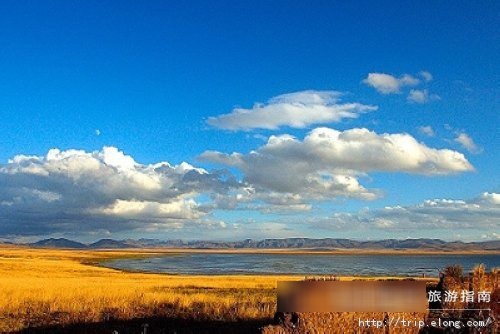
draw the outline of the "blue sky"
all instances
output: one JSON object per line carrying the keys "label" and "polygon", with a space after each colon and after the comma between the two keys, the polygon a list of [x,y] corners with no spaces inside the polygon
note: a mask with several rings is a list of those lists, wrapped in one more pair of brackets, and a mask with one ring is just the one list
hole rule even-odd
{"label": "blue sky", "polygon": [[[228,1],[206,2],[119,1],[3,1],[0,5],[0,204],[0,235],[7,239],[62,235],[89,241],[99,236],[216,239],[233,239],[293,236],[371,238],[432,237],[469,240],[496,239],[500,230],[498,169],[499,81],[499,5],[495,2],[362,2],[336,3],[328,1],[273,3],[265,0],[248,3]],[[367,129],[355,148],[329,132],[331,143],[346,150],[308,156],[304,169],[287,168],[303,164],[303,150],[314,150],[323,144],[304,139],[324,128],[353,134],[353,129]],[[408,148],[408,162],[394,160],[400,139],[383,135],[407,135],[425,148]],[[461,168],[442,157],[431,157],[427,150],[453,150],[470,166]],[[269,151],[270,136],[294,135],[294,145]],[[150,167],[160,162],[168,162],[176,178]],[[408,168],[413,153],[427,156],[418,168]],[[338,176],[353,178],[362,189],[347,189]],[[90,173],[82,159],[87,153],[99,168]],[[244,162],[222,160],[221,155],[239,152]],[[372,168],[376,157],[385,156],[386,167]],[[149,188],[141,183],[147,175],[159,183]],[[56,147],[61,153],[51,161],[47,153]],[[141,166],[123,166],[128,156]],[[194,169],[173,170],[184,161]],[[367,159],[353,163],[348,158],[357,154]],[[278,180],[282,167],[285,186],[268,180]],[[350,117],[339,117],[339,109],[351,111]],[[229,114],[232,126],[218,120]],[[388,215],[386,207],[405,209]],[[251,116],[241,119],[238,109]],[[107,177],[92,179],[100,171]],[[297,116],[306,122],[297,127]],[[442,168],[438,176],[431,169]],[[343,184],[329,184],[332,178]],[[257,159],[248,152],[257,151]]]}

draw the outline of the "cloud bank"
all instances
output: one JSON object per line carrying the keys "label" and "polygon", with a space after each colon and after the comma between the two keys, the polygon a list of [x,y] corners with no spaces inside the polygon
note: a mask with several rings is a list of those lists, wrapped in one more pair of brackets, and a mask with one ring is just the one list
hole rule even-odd
{"label": "cloud bank", "polygon": [[431,148],[419,142],[409,134],[380,134],[361,128],[339,131],[328,128],[315,128],[302,140],[290,135],[271,136],[266,144],[246,154],[236,152],[229,154],[213,151],[207,151],[200,155],[199,160],[220,164],[240,170],[244,176],[244,182],[252,188],[252,194],[267,202],[266,198],[269,194],[289,198],[284,202],[294,205],[303,204],[311,200],[324,200],[338,197],[357,198],[368,200],[375,199],[381,195],[378,189],[366,189],[358,179],[371,172],[400,172],[429,175],[444,175],[470,171],[474,169],[464,155],[452,150]]}
{"label": "cloud bank", "polygon": [[[233,228],[245,229],[244,225],[233,223],[228,224],[212,217],[213,210],[254,210],[266,214],[301,212],[311,211],[313,202],[343,197],[371,200],[381,196],[380,190],[366,188],[359,180],[371,172],[401,172],[431,175],[442,175],[469,171],[474,168],[460,152],[429,148],[407,134],[378,134],[366,129],[355,129],[340,131],[328,128],[315,128],[301,140],[289,135],[271,136],[266,144],[247,154],[237,153],[230,154],[208,151],[201,155],[200,159],[239,169],[245,177],[240,181],[227,171],[209,171],[184,163],[173,165],[167,162],[141,164],[115,147],[105,147],[101,150],[90,152],[79,150],[51,150],[44,156],[19,155],[0,166],[0,236],[21,236],[75,233],[103,235],[131,231],[151,233],[157,231],[192,229],[200,231],[214,229],[220,231]],[[343,228],[354,231],[364,226],[372,226],[378,229],[404,230],[419,222],[420,226],[448,227],[455,226],[467,228],[474,223],[482,229],[498,227],[499,194],[486,193],[472,201],[444,200],[427,201],[419,205],[406,207],[395,206],[373,211],[361,211],[357,213],[337,213],[327,219],[318,219],[313,222],[327,228]]]}
{"label": "cloud bank", "polygon": [[440,199],[427,200],[416,205],[406,206],[391,206],[380,209],[371,210],[367,209],[352,213],[335,213],[330,217],[312,222],[314,226],[326,229],[343,230],[376,229],[390,231],[404,231],[413,232],[421,230],[476,230],[485,232],[497,231],[500,225],[500,194],[486,192],[470,200]]}
{"label": "cloud bank", "polygon": [[206,192],[222,194],[239,185],[235,179],[226,173],[210,173],[203,169],[194,167],[187,163],[172,165],[165,161],[148,165],[139,164],[131,157],[113,147],[104,147],[101,151],[88,152],[77,150],[61,151],[57,149],[50,150],[46,156],[34,156],[18,155],[0,167],[0,234],[32,234],[68,231],[89,231],[99,229],[117,231],[138,228],[147,228],[153,225],[174,225],[184,221],[199,220],[207,214],[205,208],[196,202],[196,196]]}

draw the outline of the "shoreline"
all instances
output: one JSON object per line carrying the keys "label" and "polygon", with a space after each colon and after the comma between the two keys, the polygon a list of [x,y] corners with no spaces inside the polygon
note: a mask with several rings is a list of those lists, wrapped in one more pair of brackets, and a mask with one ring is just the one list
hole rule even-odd
{"label": "shoreline", "polygon": [[[263,254],[308,255],[383,255],[500,255],[500,250],[458,250],[452,249],[448,250],[444,249],[361,249],[357,248],[345,249],[338,248],[334,249],[296,248],[285,248],[287,249],[275,248],[258,249],[256,248],[200,248],[104,248],[86,249],[39,247],[17,246],[4,248],[14,248],[36,250],[68,251],[77,252],[122,253],[131,253],[139,255],[156,254],[172,254],[197,253],[220,254]],[[0,249],[5,247],[0,244]]]}
{"label": "shoreline", "polygon": [[[287,250],[266,249],[261,252],[252,252],[254,249],[232,250],[225,250],[209,249],[147,249],[143,248],[139,249],[93,249],[93,250],[81,249],[43,248],[23,247],[0,247],[0,260],[6,255],[4,252],[28,251],[30,253],[41,253],[40,256],[44,258],[54,260],[52,254],[63,255],[62,258],[70,260],[78,265],[85,266],[98,270],[100,269],[128,276],[137,276],[160,277],[176,279],[197,280],[205,278],[218,279],[254,279],[277,280],[301,280],[305,278],[312,278],[335,277],[340,281],[363,280],[397,280],[412,279],[433,282],[438,280],[437,274],[423,277],[419,276],[385,275],[343,275],[321,274],[253,273],[230,273],[212,274],[202,273],[198,274],[188,273],[154,272],[111,267],[103,265],[104,262],[125,259],[143,259],[158,256],[164,256],[201,253],[220,254],[278,254],[295,255],[299,254],[306,255],[327,255],[331,254],[336,255],[355,255],[359,253],[336,253],[321,251],[321,253],[301,250],[295,250],[291,252]],[[373,253],[367,253],[367,255],[373,254],[380,255],[380,253],[377,252]],[[404,255],[402,254],[388,254],[388,256],[395,255]],[[424,255],[429,253],[420,253],[416,255]]]}
{"label": "shoreline", "polygon": [[249,248],[237,249],[205,249],[183,248],[136,248],[80,249],[18,246],[7,245],[7,247],[0,246],[0,257],[2,257],[2,251],[27,251],[35,253],[45,253],[66,254],[81,265],[110,270],[124,274],[153,275],[167,276],[180,278],[184,277],[189,278],[212,277],[216,278],[233,277],[269,277],[285,277],[293,279],[298,279],[306,277],[327,277],[334,276],[341,280],[364,279],[368,280],[379,279],[403,279],[432,280],[437,279],[437,275],[419,276],[387,275],[347,275],[292,273],[222,273],[218,274],[208,273],[180,273],[145,271],[111,267],[104,264],[109,261],[132,259],[142,259],[156,257],[167,257],[173,255],[198,254],[255,254],[306,255],[342,256],[363,255],[394,256],[429,256],[452,255],[460,256],[479,255],[500,255],[500,250],[456,250],[408,249],[333,249],[329,250],[307,249],[253,249]]}

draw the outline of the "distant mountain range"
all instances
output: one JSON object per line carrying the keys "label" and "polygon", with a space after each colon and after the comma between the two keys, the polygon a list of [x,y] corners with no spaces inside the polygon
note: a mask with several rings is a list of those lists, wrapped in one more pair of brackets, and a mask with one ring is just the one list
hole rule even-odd
{"label": "distant mountain range", "polygon": [[374,241],[359,241],[347,239],[341,239],[327,238],[321,239],[299,238],[272,239],[256,240],[249,239],[241,241],[227,242],[205,241],[159,240],[155,239],[127,239],[123,240],[103,239],[93,243],[87,244],[82,243],[63,238],[50,238],[26,245],[33,247],[56,248],[89,249],[113,249],[136,248],[182,248],[205,249],[297,249],[307,249],[325,250],[336,249],[371,249],[375,250],[394,249],[450,250],[500,250],[500,240],[480,242],[471,242],[467,243],[459,241],[448,242],[437,239],[407,239],[403,240],[389,239]]}

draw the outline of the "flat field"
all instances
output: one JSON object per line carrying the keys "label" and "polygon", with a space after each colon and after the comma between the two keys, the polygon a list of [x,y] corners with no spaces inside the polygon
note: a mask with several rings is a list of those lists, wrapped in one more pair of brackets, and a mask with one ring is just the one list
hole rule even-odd
{"label": "flat field", "polygon": [[[37,249],[3,246],[0,249],[0,332],[8,332],[39,328],[64,330],[65,326],[85,326],[90,324],[111,323],[116,325],[120,322],[138,320],[133,326],[140,326],[149,319],[171,319],[175,322],[206,324],[226,323],[247,324],[251,327],[271,322],[276,308],[276,285],[278,280],[302,280],[304,276],[243,275],[211,276],[154,274],[126,272],[105,268],[98,265],[99,261],[115,258],[146,257],[152,255],[188,251],[184,250],[81,250]],[[341,277],[347,281],[353,277]]]}
{"label": "flat field", "polygon": [[35,249],[8,247],[0,249],[0,332],[13,331],[30,328],[79,323],[89,323],[117,319],[125,320],[137,318],[158,317],[184,318],[202,321],[210,320],[232,321],[269,318],[273,316],[275,307],[275,289],[277,280],[300,278],[279,276],[185,276],[131,273],[100,267],[94,264],[101,260],[122,257],[147,256],[155,252],[145,250],[123,251],[92,251]]}

